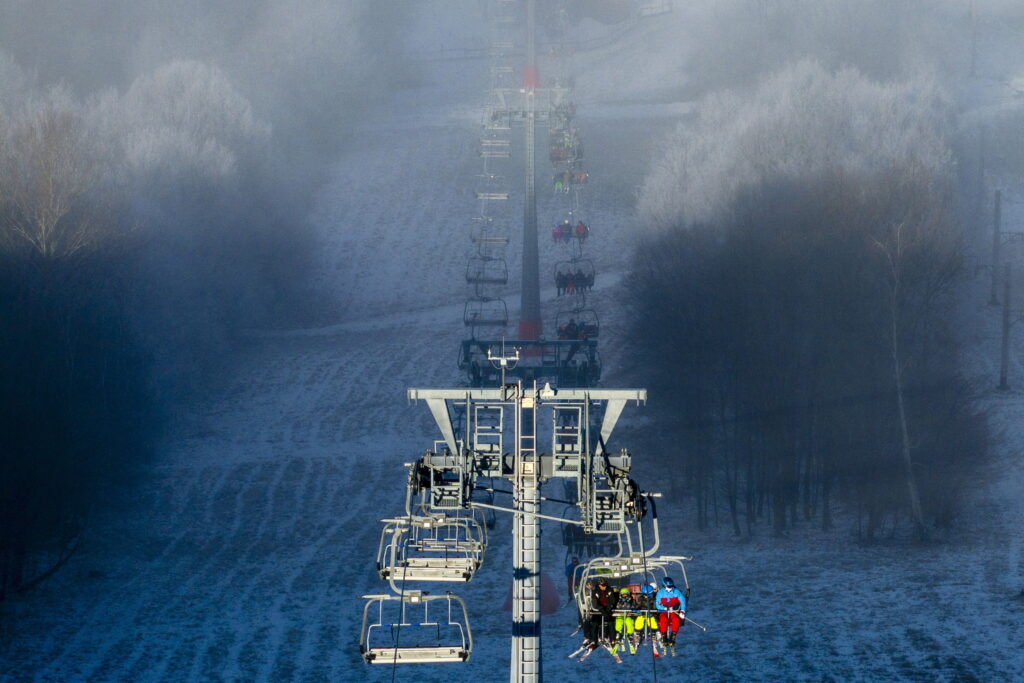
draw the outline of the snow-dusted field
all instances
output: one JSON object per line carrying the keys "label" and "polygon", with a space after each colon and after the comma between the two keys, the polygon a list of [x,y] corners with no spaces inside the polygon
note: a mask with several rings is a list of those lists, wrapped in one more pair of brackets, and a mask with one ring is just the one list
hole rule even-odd
{"label": "snow-dusted field", "polygon": [[[461,325],[464,268],[477,160],[475,98],[484,81],[482,63],[428,63],[434,84],[399,94],[400,107],[361,131],[359,145],[339,165],[314,214],[324,234],[324,277],[346,304],[335,325],[318,329],[252,333],[240,342],[231,379],[220,394],[181,410],[147,479],[131,495],[130,514],[94,522],[83,550],[65,571],[15,604],[0,639],[0,679],[50,681],[388,681],[392,668],[365,666],[356,650],[363,594],[383,588],[373,569],[380,518],[400,512],[405,463],[429,446],[436,435],[427,410],[404,400],[407,386],[449,386],[461,381],[454,363]],[[669,498],[661,503],[665,550],[692,554],[693,617],[711,630],[684,629],[677,659],[652,663],[649,653],[616,665],[602,652],[580,665],[564,657],[579,643],[571,608],[544,619],[545,672],[552,680],[884,680],[1019,680],[1024,678],[1024,474],[1019,449],[1024,440],[1024,394],[987,392],[997,376],[998,313],[987,307],[983,278],[965,292],[972,376],[995,428],[996,463],[988,483],[968,482],[973,503],[950,537],[923,547],[900,541],[858,547],[847,530],[794,532],[789,538],[736,541],[727,530],[697,534],[686,519],[686,500]],[[686,105],[623,105],[610,94],[579,111],[592,179],[586,198],[595,235],[588,246],[601,274],[594,299],[607,332],[602,342],[609,387],[632,384],[620,368],[624,316],[614,308],[632,241],[632,200],[656,140]],[[509,616],[500,609],[509,581],[508,519],[500,519],[482,572],[458,592],[469,601],[476,648],[468,664],[397,668],[395,681],[498,681],[508,678]],[[668,456],[636,450],[638,479],[656,489]],[[563,556],[556,527],[546,536],[544,565],[560,587]],[[1023,341],[1017,336],[1011,382],[1024,388]],[[674,39],[671,24],[660,31],[643,27],[643,41]],[[621,430],[617,446],[630,446],[627,436],[650,423],[634,419]],[[542,223],[558,218],[547,200],[541,204]],[[546,273],[558,258],[542,240]],[[547,319],[556,311],[551,288],[545,290]]]}

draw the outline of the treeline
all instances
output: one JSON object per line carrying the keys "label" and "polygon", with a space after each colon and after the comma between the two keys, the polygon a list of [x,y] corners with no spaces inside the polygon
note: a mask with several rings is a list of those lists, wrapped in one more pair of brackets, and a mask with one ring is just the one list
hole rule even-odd
{"label": "treeline", "polygon": [[29,589],[61,567],[77,547],[92,508],[138,476],[163,423],[163,407],[203,391],[227,363],[233,335],[240,329],[257,324],[290,323],[309,285],[298,273],[308,272],[312,235],[303,216],[287,215],[277,204],[291,205],[276,185],[270,162],[270,130],[219,69],[196,62],[173,62],[139,78],[123,92],[113,90],[82,100],[64,86],[45,87],[0,53],[0,260],[0,321],[0,396],[5,407],[0,423],[0,599]]}
{"label": "treeline", "polygon": [[136,458],[151,417],[147,368],[149,362],[132,321],[138,286],[136,248],[129,227],[128,209],[113,191],[110,167],[93,147],[81,115],[64,92],[56,91],[22,102],[22,109],[5,112],[0,140],[0,317],[5,331],[0,336],[0,389],[4,407],[0,420],[0,601],[14,591],[25,591],[58,569],[76,548],[100,481]]}
{"label": "treeline", "polygon": [[735,534],[750,534],[763,523],[779,534],[803,522],[830,528],[842,509],[865,538],[902,526],[921,535],[952,523],[965,485],[985,454],[985,423],[972,411],[962,375],[951,299],[961,271],[961,239],[940,95],[927,85],[880,86],[850,70],[833,75],[808,62],[786,70],[749,95],[708,99],[695,124],[675,133],[671,149],[644,187],[641,207],[652,229],[638,248],[632,281],[637,354],[658,403],[672,405],[664,420],[700,527],[728,523]]}
{"label": "treeline", "polygon": [[[326,104],[248,82],[250,88],[291,100],[263,106],[273,116],[290,111],[286,136],[274,137],[272,122],[260,116],[225,71],[210,63],[172,59],[121,88],[109,87],[82,97],[74,92],[94,83],[45,85],[39,75],[0,50],[0,382],[0,576],[0,601],[29,589],[61,567],[79,545],[93,508],[110,501],[142,471],[171,402],[183,402],[216,382],[230,364],[232,342],[240,329],[260,325],[296,325],[316,318],[332,301],[303,275],[312,271],[315,241],[307,211],[327,164],[299,147],[338,149],[343,132],[309,129],[304,139],[295,127],[315,121],[308,109],[343,117],[347,111]],[[371,78],[370,66],[336,66],[349,86]],[[254,58],[287,37],[271,31]],[[362,11],[347,4],[343,14]]]}

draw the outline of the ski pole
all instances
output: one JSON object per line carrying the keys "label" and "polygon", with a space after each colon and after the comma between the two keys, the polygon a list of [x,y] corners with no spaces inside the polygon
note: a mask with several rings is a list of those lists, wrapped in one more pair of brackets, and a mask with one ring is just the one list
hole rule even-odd
{"label": "ski pole", "polygon": [[684,615],[683,619],[689,622],[695,626],[701,629],[706,633],[708,629],[705,627],[696,622],[689,617]]}

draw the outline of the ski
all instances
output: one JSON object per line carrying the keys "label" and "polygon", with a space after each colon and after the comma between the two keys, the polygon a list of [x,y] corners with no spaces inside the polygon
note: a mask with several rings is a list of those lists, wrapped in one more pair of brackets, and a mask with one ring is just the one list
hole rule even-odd
{"label": "ski", "polygon": [[567,657],[571,659],[576,657],[583,653],[583,651],[589,647],[589,643],[585,642],[583,645],[569,655]]}

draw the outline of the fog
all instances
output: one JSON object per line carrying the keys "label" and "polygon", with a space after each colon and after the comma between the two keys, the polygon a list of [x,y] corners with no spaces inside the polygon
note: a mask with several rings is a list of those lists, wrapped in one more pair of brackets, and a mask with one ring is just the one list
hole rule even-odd
{"label": "fog", "polygon": [[[498,167],[513,197],[494,214],[513,229],[505,264],[511,277],[493,290],[510,308],[514,336],[522,262],[519,130],[513,125],[511,161],[480,171],[481,112],[497,55],[522,70],[522,30],[492,22],[524,1],[470,0],[0,0],[0,406],[0,678],[364,680],[383,674],[350,652],[363,592],[380,590],[371,566],[377,518],[401,508],[400,465],[432,439],[426,418],[402,411],[405,386],[466,384],[454,360],[462,322],[480,179]],[[960,548],[977,576],[981,607],[968,626],[1014,620],[999,605],[1024,590],[1019,424],[1024,424],[1013,390],[995,391],[1002,317],[992,270],[1019,269],[1024,167],[1024,5],[1012,0],[537,0],[541,84],[570,83],[589,181],[578,194],[552,192],[547,152],[538,153],[542,307],[549,339],[568,305],[549,275],[570,257],[547,233],[568,214],[592,224],[582,257],[596,264],[596,284],[584,301],[601,323],[602,386],[648,386],[652,404],[643,417],[624,419],[641,475],[660,488],[673,553],[697,548],[721,569],[703,566],[708,608],[727,634],[693,646],[691,664],[702,678],[1010,678],[1024,674],[1020,653],[999,656],[1019,627],[994,628],[976,645],[945,629],[930,606]],[[848,553],[840,581],[858,582],[884,565],[890,618],[927,633],[929,646],[898,630],[842,631],[854,607],[838,598],[825,568],[809,592],[795,577],[807,562],[833,568]],[[786,662],[765,655],[778,635],[744,611],[776,564],[782,591],[797,595],[783,622]],[[485,654],[506,656],[504,613],[484,616]],[[837,636],[860,648],[817,660],[812,644]],[[144,623],[151,617],[170,625],[166,634],[134,636],[116,623]],[[1014,326],[1007,353],[1012,387],[1024,381]],[[1002,192],[1003,250],[992,253],[995,190]],[[475,655],[463,680],[489,680],[495,669]],[[467,594],[492,601],[500,590],[480,579]],[[835,602],[828,627],[808,618]],[[572,677],[562,660],[550,672]],[[554,617],[568,634],[574,619]]]}

